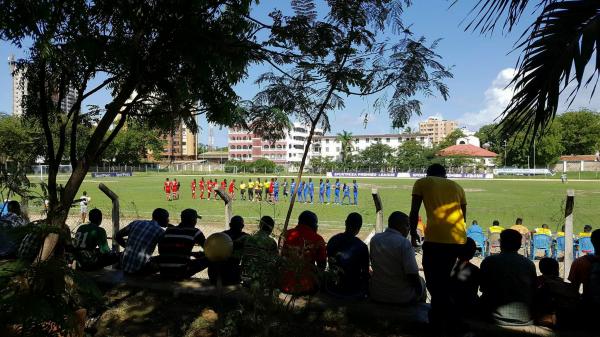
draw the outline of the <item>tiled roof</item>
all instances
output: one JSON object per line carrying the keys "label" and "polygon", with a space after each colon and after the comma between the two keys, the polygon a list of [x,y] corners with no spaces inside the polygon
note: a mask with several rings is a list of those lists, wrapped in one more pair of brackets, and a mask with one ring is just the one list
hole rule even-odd
{"label": "tiled roof", "polygon": [[457,145],[453,145],[439,151],[437,155],[444,157],[453,156],[476,157],[490,158],[491,157],[497,157],[497,154],[493,152],[473,145],[467,144],[461,144]]}
{"label": "tiled roof", "polygon": [[566,156],[561,156],[559,160],[562,161],[595,161],[599,159],[595,156],[597,155],[564,155]]}

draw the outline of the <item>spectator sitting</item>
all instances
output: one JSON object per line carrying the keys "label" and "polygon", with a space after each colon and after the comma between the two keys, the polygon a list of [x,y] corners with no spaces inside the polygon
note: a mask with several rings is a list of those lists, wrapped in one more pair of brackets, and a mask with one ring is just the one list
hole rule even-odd
{"label": "spectator sitting", "polygon": [[[600,281],[600,255],[585,255],[576,259],[572,264],[568,278],[570,282],[574,285],[575,289],[579,290],[583,285],[583,312],[588,316],[583,319],[595,325],[595,321],[600,313]],[[596,252],[600,252],[600,229],[592,231],[591,238],[592,244]]]}
{"label": "spectator sitting", "polygon": [[205,236],[200,229],[196,228],[197,220],[201,218],[194,209],[186,209],[181,212],[181,223],[177,226],[168,227],[165,231],[164,235],[158,244],[158,248],[159,254],[158,261],[161,277],[169,279],[179,279],[188,278],[205,269],[208,265],[207,261],[203,253],[193,251],[194,246],[198,246],[203,247],[206,240]]}
{"label": "spectator sitting", "polygon": [[564,281],[559,276],[559,264],[555,259],[549,258],[542,258],[539,263],[539,268],[542,275],[537,278],[537,287],[534,300],[535,306],[534,310],[536,319],[536,324],[553,328],[557,326],[562,327],[569,326],[575,321],[579,294],[573,285]]}
{"label": "spectator sitting", "polygon": [[327,290],[336,295],[355,297],[365,297],[368,290],[369,268],[369,251],[367,246],[363,241],[356,237],[362,226],[362,218],[360,214],[353,212],[348,215],[345,222],[345,232],[334,235],[327,243],[327,254],[330,267],[335,267],[338,275],[336,279],[329,281]]}
{"label": "spectator sitting", "polygon": [[83,225],[78,228],[73,241],[74,255],[78,267],[83,270],[97,270],[114,264],[118,262],[118,255],[111,251],[108,245],[106,231],[101,227],[102,219],[102,212],[98,209],[93,209],[89,211],[89,223]]}
{"label": "spectator sitting", "polygon": [[240,216],[233,216],[230,221],[229,225],[229,229],[223,232],[231,238],[233,242],[233,252],[231,257],[224,262],[210,263],[208,269],[208,276],[211,283],[216,284],[218,278],[220,275],[223,285],[233,285],[241,283],[241,258],[243,250],[243,242],[242,238],[249,235],[243,231],[244,225],[244,219]]}
{"label": "spectator sitting", "polygon": [[583,237],[590,237],[592,233],[592,226],[588,224],[584,226],[583,232],[580,232],[578,235],[578,237],[582,238]]}
{"label": "spectator sitting", "polygon": [[158,243],[164,234],[164,227],[169,226],[169,214],[165,209],[157,208],[152,212],[152,220],[139,220],[131,223],[116,233],[115,238],[118,244],[125,248],[121,258],[121,267],[125,273],[131,274],[144,275],[152,274],[158,272],[158,267],[151,257]]}
{"label": "spectator sitting", "polygon": [[488,236],[495,233],[501,233],[505,228],[501,226],[500,225],[498,220],[494,220],[492,226],[491,225],[488,229]]}
{"label": "spectator sitting", "polygon": [[370,285],[370,296],[373,301],[397,304],[407,304],[425,301],[425,293],[424,280],[420,278],[414,250],[410,241],[406,238],[409,231],[409,217],[405,214],[396,210],[388,217],[388,227],[383,233],[379,233],[373,236],[370,242],[370,255],[373,272]]}
{"label": "spectator sitting", "polygon": [[517,218],[514,225],[509,228],[515,230],[518,232],[526,239],[529,239],[530,233],[529,229],[522,224],[523,221],[522,218]]}
{"label": "spectator sitting", "polygon": [[0,258],[5,259],[12,259],[16,258],[17,250],[22,239],[22,237],[18,237],[17,233],[14,233],[13,229],[25,226],[27,222],[21,215],[20,204],[16,201],[12,200],[5,203],[4,207],[6,208],[6,214],[3,214],[0,218]]}
{"label": "spectator sitting", "polygon": [[480,269],[469,261],[474,257],[477,249],[475,241],[468,237],[464,246],[451,273],[451,280],[450,284],[451,292],[451,300],[454,307],[458,310],[462,317],[469,314],[473,314],[478,300],[478,292],[480,281]]}
{"label": "spectator sitting", "polygon": [[263,216],[260,220],[259,225],[259,229],[255,234],[242,237],[243,249],[241,262],[242,278],[245,282],[249,282],[256,281],[255,286],[273,286],[275,281],[273,275],[276,265],[278,252],[277,251],[277,243],[271,236],[275,223],[273,219],[269,216]]}
{"label": "spectator sitting", "polygon": [[533,323],[531,312],[536,282],[536,271],[534,263],[518,253],[521,245],[522,236],[516,230],[508,229],[502,232],[500,236],[500,253],[485,258],[481,264],[481,282],[480,287],[482,294],[481,298],[485,315],[491,318],[497,325],[529,325]]}
{"label": "spectator sitting", "polygon": [[467,236],[468,236],[473,233],[479,233],[483,234],[483,230],[482,229],[478,224],[477,220],[473,220],[471,225],[467,228]]}
{"label": "spectator sitting", "polygon": [[547,224],[542,224],[542,226],[535,229],[535,234],[542,234],[547,235],[551,237],[552,236],[552,232]]}
{"label": "spectator sitting", "polygon": [[295,228],[287,231],[282,249],[282,255],[284,262],[281,284],[281,290],[286,293],[299,295],[315,293],[319,289],[318,275],[318,271],[325,269],[327,261],[325,242],[323,238],[317,233],[318,227],[318,219],[316,214],[310,211],[306,210],[299,215],[298,224]]}

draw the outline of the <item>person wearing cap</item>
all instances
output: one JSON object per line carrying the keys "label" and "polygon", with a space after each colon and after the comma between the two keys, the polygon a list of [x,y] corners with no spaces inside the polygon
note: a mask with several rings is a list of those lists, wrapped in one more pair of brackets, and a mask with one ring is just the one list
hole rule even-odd
{"label": "person wearing cap", "polygon": [[192,252],[195,246],[203,247],[206,240],[205,236],[200,229],[196,228],[197,220],[201,218],[194,209],[186,209],[181,212],[181,221],[179,225],[167,228],[162,238],[158,244],[159,256],[157,260],[160,271],[161,277],[169,279],[179,279],[188,278],[205,269],[208,265],[207,261],[203,253],[199,252]]}
{"label": "person wearing cap", "polygon": [[285,293],[300,295],[315,293],[319,289],[318,274],[319,270],[324,270],[327,262],[327,255],[324,239],[317,233],[318,225],[318,219],[316,214],[307,210],[301,213],[298,219],[298,225],[294,228],[287,231],[282,249],[282,257],[284,262],[280,289]]}
{"label": "person wearing cap", "polygon": [[363,297],[367,294],[369,281],[369,251],[367,245],[361,240],[357,236],[362,226],[363,220],[360,214],[353,212],[348,215],[345,221],[345,232],[334,235],[327,243],[327,253],[330,267],[337,271],[338,277],[328,282],[327,290],[335,295],[354,297]]}
{"label": "person wearing cap", "polygon": [[[277,243],[271,236],[275,223],[272,217],[268,216],[264,216],[260,219],[259,226],[259,230],[252,235],[244,236],[240,239],[242,243],[242,256],[241,260],[242,278],[244,283],[254,281],[261,283],[272,281],[270,276],[276,265],[277,259]],[[266,286],[264,283],[262,286]]]}
{"label": "person wearing cap", "polygon": [[245,225],[244,220],[241,216],[237,215],[231,218],[229,225],[229,229],[223,232],[231,238],[233,242],[233,252],[230,258],[223,262],[213,263],[209,263],[208,272],[209,280],[215,285],[220,275],[223,285],[233,285],[241,283],[241,267],[240,267],[243,248],[243,238],[249,235],[242,231]]}
{"label": "person wearing cap", "polygon": [[152,214],[152,220],[135,220],[115,234],[115,239],[120,246],[124,247],[124,251],[120,258],[121,267],[125,273],[129,274],[146,275],[158,272],[158,267],[152,257],[154,251],[158,243],[164,234],[164,230],[169,224],[169,214],[167,210],[160,208],[156,208]]}

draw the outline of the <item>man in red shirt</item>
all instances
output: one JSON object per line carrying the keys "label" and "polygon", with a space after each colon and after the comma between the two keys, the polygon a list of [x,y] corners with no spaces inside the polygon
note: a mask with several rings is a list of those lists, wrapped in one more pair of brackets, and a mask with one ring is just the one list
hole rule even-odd
{"label": "man in red shirt", "polygon": [[192,183],[191,183],[192,199],[196,199],[196,179],[193,179]]}
{"label": "man in red shirt", "polygon": [[231,199],[232,200],[236,199],[235,198],[234,189],[235,191],[235,179],[233,179],[230,183],[228,188],[228,192]]}
{"label": "man in red shirt", "polygon": [[582,296],[584,312],[584,318],[581,320],[591,325],[595,323],[595,319],[600,313],[600,229],[596,229],[591,235],[591,240],[596,254],[590,255],[585,255],[578,258],[572,263],[568,279],[574,286],[578,291],[583,284],[583,294]]}
{"label": "man in red shirt", "polygon": [[205,183],[204,179],[202,176],[201,179],[198,184],[198,186],[200,190],[200,198],[201,200],[204,199]]}
{"label": "man in red shirt", "polygon": [[175,200],[179,199],[179,193],[178,195],[179,185],[180,187],[179,183],[176,178],[172,181],[172,185],[171,190],[173,195],[173,199]]}
{"label": "man in red shirt", "polygon": [[167,201],[171,201],[171,194],[172,182],[169,181],[169,178],[166,178],[163,189],[166,194],[166,199]]}
{"label": "man in red shirt", "polygon": [[207,199],[210,200],[211,200],[211,195],[213,191],[213,184],[212,180],[208,179],[206,183],[207,185],[208,195]]}
{"label": "man in red shirt", "polygon": [[282,278],[281,289],[284,293],[296,294],[298,295],[315,293],[319,288],[318,273],[319,270],[324,270],[326,266],[326,247],[324,239],[317,233],[318,225],[318,219],[315,213],[307,210],[302,212],[298,219],[298,225],[293,229],[287,231],[282,249],[282,256],[284,259],[284,266]]}

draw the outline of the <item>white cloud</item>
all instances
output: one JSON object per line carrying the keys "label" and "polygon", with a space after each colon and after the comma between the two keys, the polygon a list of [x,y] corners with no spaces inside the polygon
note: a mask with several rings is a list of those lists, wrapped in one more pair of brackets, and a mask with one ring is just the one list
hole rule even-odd
{"label": "white cloud", "polygon": [[461,118],[459,118],[459,125],[471,128],[476,129],[483,125],[491,123],[499,116],[508,104],[513,94],[514,86],[508,86],[510,82],[513,78],[516,71],[514,68],[507,68],[500,71],[489,87],[486,90],[484,94],[485,98],[483,108],[476,112],[470,112],[463,114]]}

